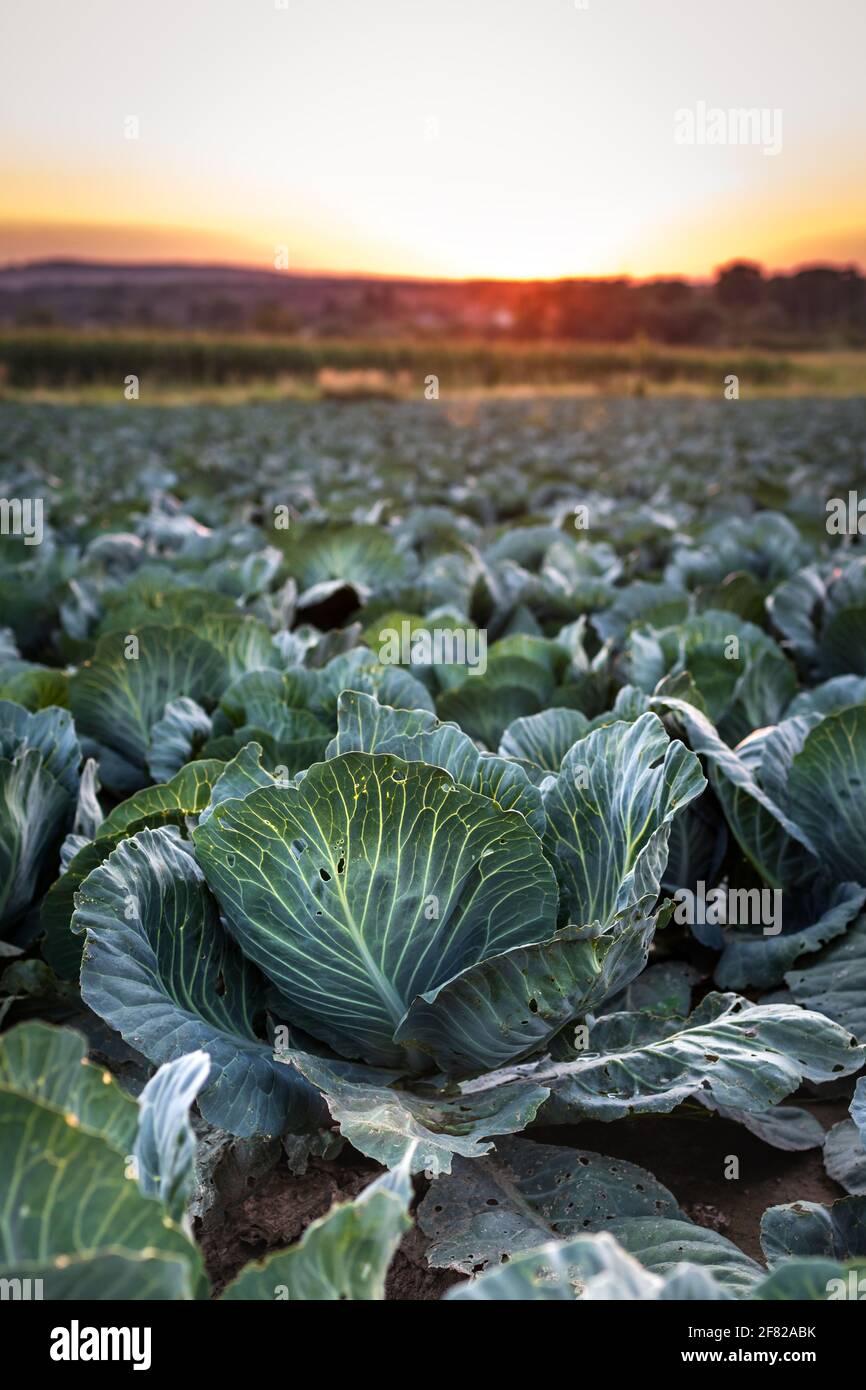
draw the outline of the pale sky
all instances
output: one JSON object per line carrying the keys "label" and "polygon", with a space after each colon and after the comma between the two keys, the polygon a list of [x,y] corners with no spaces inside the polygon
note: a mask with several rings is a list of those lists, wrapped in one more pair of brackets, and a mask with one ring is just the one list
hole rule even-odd
{"label": "pale sky", "polygon": [[[0,262],[52,255],[118,259],[220,260],[273,267],[277,247],[288,246],[290,268],[454,276],[550,277],[589,274],[708,273],[722,261],[745,255],[777,269],[815,259],[866,262],[866,0],[587,0],[429,0],[251,0],[4,0],[0,27]],[[674,140],[676,111],[720,107],[781,110],[782,151],[766,156],[759,144],[683,145]],[[124,122],[138,118],[139,139],[124,138]]]}

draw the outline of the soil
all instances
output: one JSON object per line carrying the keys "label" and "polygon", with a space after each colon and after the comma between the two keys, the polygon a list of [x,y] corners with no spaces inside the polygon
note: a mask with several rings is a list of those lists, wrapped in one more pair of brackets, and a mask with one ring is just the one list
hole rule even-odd
{"label": "soil", "polygon": [[462,1281],[464,1276],[452,1270],[430,1269],[425,1256],[429,1241],[417,1226],[406,1234],[392,1263],[386,1282],[386,1298],[403,1301],[435,1300],[441,1298],[449,1287]]}
{"label": "soil", "polygon": [[[721,1232],[753,1258],[762,1259],[759,1240],[760,1218],[768,1206],[800,1199],[830,1204],[846,1194],[824,1171],[821,1148],[791,1153],[772,1148],[739,1125],[715,1116],[674,1115],[620,1120],[613,1124],[590,1122],[574,1126],[533,1129],[525,1138],[597,1152],[639,1163],[670,1188],[692,1221]],[[283,1157],[266,1172],[247,1178],[244,1190],[231,1194],[196,1221],[196,1233],[216,1296],[247,1262],[296,1242],[310,1223],[338,1201],[352,1200],[382,1169],[349,1147],[335,1160],[313,1159],[303,1176],[294,1176]],[[387,1277],[386,1298],[403,1301],[436,1300],[463,1277],[455,1272],[428,1268],[425,1257],[428,1240],[416,1226],[404,1237]],[[813,1100],[807,1104],[826,1129],[848,1116],[846,1100]],[[724,1172],[732,1154],[739,1158],[739,1178],[727,1179]],[[428,1188],[425,1178],[416,1178],[416,1206]]]}
{"label": "soil", "polygon": [[[195,1223],[195,1236],[200,1246],[215,1298],[248,1261],[260,1259],[266,1254],[297,1242],[311,1222],[325,1214],[333,1204],[354,1199],[383,1169],[348,1147],[336,1160],[313,1159],[303,1176],[294,1175],[283,1158],[267,1172],[247,1177],[243,1192],[227,1194]],[[429,1242],[416,1226],[405,1235],[390,1268],[386,1284],[386,1298],[403,1301],[435,1300],[463,1277],[452,1271],[430,1269],[424,1255]],[[416,1178],[416,1203],[421,1200],[429,1185],[423,1178]]]}
{"label": "soil", "polygon": [[335,1202],[352,1200],[375,1176],[378,1168],[353,1152],[351,1162],[313,1160],[303,1176],[293,1175],[284,1159],[270,1170],[247,1177],[245,1191],[228,1193],[195,1222],[195,1232],[216,1297],[248,1261],[261,1259],[265,1254],[297,1242],[311,1222],[324,1214]]}

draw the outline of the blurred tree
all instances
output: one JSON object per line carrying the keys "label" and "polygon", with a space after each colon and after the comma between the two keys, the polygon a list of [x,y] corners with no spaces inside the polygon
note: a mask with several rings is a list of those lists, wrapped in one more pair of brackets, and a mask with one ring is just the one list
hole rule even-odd
{"label": "blurred tree", "polygon": [[766,288],[761,267],[754,263],[746,261],[735,261],[717,271],[715,286],[715,292],[718,302],[725,308],[737,311],[749,310],[761,302]]}
{"label": "blurred tree", "polygon": [[801,333],[812,334],[823,332],[834,327],[846,335],[853,330],[866,331],[866,281],[854,267],[840,268],[822,266],[806,267],[792,276],[776,276],[770,283],[771,296],[781,308],[790,327]]}

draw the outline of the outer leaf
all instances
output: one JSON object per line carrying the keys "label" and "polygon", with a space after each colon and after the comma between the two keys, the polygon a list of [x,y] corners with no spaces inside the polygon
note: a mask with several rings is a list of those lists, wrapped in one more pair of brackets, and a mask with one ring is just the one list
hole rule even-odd
{"label": "outer leaf", "polygon": [[866,916],[861,916],[844,937],[831,943],[818,958],[787,973],[784,979],[798,1003],[825,1014],[866,1041]]}
{"label": "outer leaf", "polygon": [[107,816],[98,829],[96,839],[115,839],[135,833],[141,828],[153,828],[162,824],[186,825],[186,818],[200,815],[209,802],[216,784],[227,766],[218,760],[199,760],[184,767],[168,782],[143,789],[122,802]]}
{"label": "outer leaf", "polygon": [[[725,947],[715,971],[715,981],[722,989],[740,989],[752,986],[766,990],[781,983],[787,970],[803,955],[815,953],[830,941],[843,934],[866,901],[866,889],[855,883],[836,884],[826,898],[824,910],[811,925],[784,931],[777,935],[764,935],[760,929],[734,928],[723,932]],[[810,1002],[804,997],[800,1002]],[[837,1016],[837,1021],[846,1022]]]}
{"label": "outer leaf", "polygon": [[824,1143],[824,1160],[827,1173],[851,1195],[866,1196],[866,1148],[855,1123],[850,1119],[837,1124],[827,1133]]}
{"label": "outer leaf", "polygon": [[553,683],[548,674],[531,662],[511,657],[509,664],[501,663],[493,676],[468,677],[455,687],[444,691],[437,698],[436,707],[441,719],[456,723],[487,749],[498,748],[506,729],[518,719],[540,712],[553,699]]}
{"label": "outer leaf", "polygon": [[564,760],[558,776],[543,788],[548,824],[543,843],[556,866],[565,905],[572,921],[607,923],[616,911],[628,906],[646,892],[657,891],[666,860],[667,827],[676,812],[701,793],[706,785],[697,758],[677,742],[671,743],[658,717],[648,712],[631,724],[620,722],[601,728],[574,745]]}
{"label": "outer leaf", "polygon": [[801,691],[791,703],[786,713],[790,717],[802,715],[824,715],[833,713],[852,705],[861,705],[866,703],[866,678],[849,675],[845,675],[832,678],[812,688]]}
{"label": "outer leaf", "polygon": [[168,830],[143,831],[121,844],[104,864],[91,873],[79,891],[72,929],[87,933],[82,970],[82,993],[86,1002],[130,1043],[155,1063],[170,1061],[200,1047],[212,1060],[211,1080],[199,1098],[201,1112],[209,1121],[242,1137],[257,1133],[277,1133],[314,1123],[318,1109],[309,1088],[274,1063],[270,1049],[256,1035],[254,1019],[263,1005],[262,981],[221,928],[217,907],[192,856]]}
{"label": "outer leaf", "polygon": [[109,1074],[87,1060],[85,1038],[78,1032],[36,1021],[18,1025],[0,1038],[0,1089],[7,1095],[17,1095],[33,1101],[63,1117],[73,1117],[73,1127],[103,1140],[121,1156],[129,1153],[136,1133],[138,1114],[135,1102],[126,1096]]}
{"label": "outer leaf", "polygon": [[752,1291],[751,1298],[761,1301],[824,1301],[841,1295],[833,1293],[834,1288],[842,1288],[846,1291],[840,1296],[848,1298],[849,1280],[849,1271],[853,1269],[855,1288],[858,1281],[858,1272],[863,1268],[820,1258],[786,1260],[775,1267]]}
{"label": "outer leaf", "polygon": [[375,695],[383,705],[412,710],[433,708],[433,701],[425,685],[408,671],[397,666],[380,663],[374,653],[360,647],[337,655],[315,673],[316,685],[311,707],[331,719],[336,712],[339,695],[347,689]]}
{"label": "outer leaf", "polygon": [[163,715],[167,704],[183,695],[199,702],[207,696],[216,698],[224,687],[228,676],[225,660],[215,648],[187,628],[154,626],[138,629],[139,659],[125,659],[123,633],[107,633],[98,641],[92,662],[83,666],[70,681],[70,703],[79,732],[90,736],[108,756],[100,753],[100,772],[104,783],[117,793],[128,793],[146,784],[149,779],[146,765],[151,728]]}
{"label": "outer leaf", "polygon": [[[737,708],[737,698],[750,666],[763,655],[780,667],[787,668],[787,662],[773,640],[761,629],[730,612],[708,609],[666,629],[658,630],[647,628],[633,630],[629,637],[626,661],[632,682],[649,693],[666,674],[689,671],[705,700],[710,715],[717,723],[727,716],[736,719],[742,713]],[[789,699],[796,684],[791,670],[786,687]],[[736,654],[727,646],[732,635],[737,638]],[[766,677],[758,688],[762,693],[771,681]],[[773,685],[780,679],[774,676]]]}
{"label": "outer leaf", "polygon": [[233,798],[243,799],[250,791],[262,786],[270,786],[274,784],[274,778],[261,764],[262,747],[258,743],[252,742],[245,745],[232,760],[225,764],[222,772],[214,784],[210,800],[201,813],[200,821],[206,820],[218,803]]}
{"label": "outer leaf", "polygon": [[94,759],[87,759],[82,770],[73,826],[73,834],[91,839],[96,835],[104,817],[97,795],[101,785],[98,774],[98,765]]}
{"label": "outer leaf", "polygon": [[398,1041],[432,1054],[438,1067],[451,1075],[466,1075],[505,1064],[540,1050],[567,1022],[597,1010],[610,994],[639,975],[645,964],[656,921],[650,914],[647,900],[617,914],[608,929],[567,927],[546,941],[493,956],[468,969],[437,990],[424,993],[414,1000],[394,1036]]}
{"label": "outer leaf", "polygon": [[772,1264],[788,1256],[818,1257],[841,1260],[866,1256],[866,1197],[851,1196],[828,1207],[812,1202],[799,1201],[769,1208],[761,1218],[761,1245],[768,1263]]}
{"label": "outer leaf", "polygon": [[45,1260],[18,1260],[12,1265],[0,1265],[0,1279],[41,1280],[43,1298],[53,1301],[68,1301],[78,1304],[94,1301],[124,1302],[129,1301],[188,1301],[195,1298],[195,1264],[187,1256],[179,1254],[125,1251],[121,1253],[109,1249],[72,1255],[66,1254]]}
{"label": "outer leaf", "polygon": [[692,749],[706,760],[711,784],[722,805],[729,828],[745,853],[767,883],[776,888],[783,888],[795,870],[802,875],[805,848],[813,856],[816,850],[805,832],[773,799],[759,784],[754,763],[759,768],[763,744],[758,745],[755,758],[746,757],[750,740],[745,740],[737,751],[729,748],[706,716],[686,700],[668,696],[656,696],[651,703],[658,712],[672,714],[683,727]]}
{"label": "outer leaf", "polygon": [[724,723],[726,731],[735,730],[739,724],[743,734],[755,729],[778,724],[796,692],[797,682],[795,670],[777,647],[771,645],[751,661],[735,686],[735,706]]}
{"label": "outer leaf", "polygon": [[280,661],[268,630],[263,623],[236,611],[223,614],[207,614],[202,622],[196,626],[196,631],[212,645],[225,659],[228,672],[228,680],[234,680],[247,671],[276,666]]}
{"label": "outer leaf", "polygon": [[46,770],[66,791],[74,799],[79,791],[79,767],[83,756],[71,714],[67,709],[49,707],[32,714],[13,702],[0,700],[0,757],[10,759],[31,749],[39,753]]}
{"label": "outer leaf", "polygon": [[197,1050],[161,1066],[139,1095],[139,1125],[133,1152],[136,1161],[139,1186],[144,1194],[160,1200],[175,1220],[180,1221],[188,1198],[193,1188],[195,1175],[194,1166],[197,1141],[189,1122],[189,1109],[210,1074],[211,1062],[207,1053]]}
{"label": "outer leaf", "polygon": [[0,697],[15,702],[34,712],[52,706],[62,708],[68,706],[68,676],[65,671],[20,661],[9,663],[3,661],[0,653]]}
{"label": "outer leaf", "polygon": [[197,702],[183,695],[165,705],[164,715],[154,723],[150,731],[147,762],[151,777],[157,782],[166,782],[194,757],[194,750],[204,742],[211,730],[211,719]]}
{"label": "outer leaf", "polygon": [[690,1264],[677,1264],[665,1280],[647,1271],[607,1233],[585,1235],[566,1242],[550,1242],[533,1251],[518,1255],[506,1265],[483,1274],[478,1278],[449,1290],[445,1297],[450,1301],[551,1301],[597,1300],[724,1299],[731,1296],[705,1270]]}
{"label": "outer leaf", "polygon": [[[284,534],[288,539],[284,547],[287,561],[302,590],[306,591],[333,583],[351,585],[362,598],[406,579],[409,565],[406,555],[398,550],[390,536],[380,527],[370,525],[334,526],[310,528],[295,535]],[[314,598],[304,592],[302,601],[313,602]]]}
{"label": "outer leaf", "polygon": [[[0,1228],[0,1263],[14,1267],[36,1261],[41,1265],[57,1256],[84,1255],[107,1247],[132,1253],[146,1251],[184,1256],[196,1264],[195,1249],[155,1203],[145,1198],[124,1174],[123,1160],[115,1145],[125,1134],[131,1105],[112,1084],[105,1088],[106,1099],[96,1100],[93,1081],[80,1079],[89,1070],[82,1067],[83,1039],[62,1029],[50,1040],[44,1035],[56,1032],[38,1024],[25,1026],[9,1035],[14,1042],[0,1041],[4,1059],[0,1093],[4,1118],[0,1131],[0,1163],[7,1186]],[[41,1070],[43,1064],[61,1068],[50,1076]],[[66,1105],[60,1096],[64,1090],[69,1091]]]}
{"label": "outer leaf", "polygon": [[652,1299],[661,1283],[649,1275],[606,1233],[562,1242],[553,1241],[518,1256],[503,1267],[484,1273],[478,1278],[449,1290],[445,1296],[448,1301],[573,1301],[590,1289],[595,1292],[597,1279],[606,1298],[627,1299]]}
{"label": "outer leaf", "polygon": [[378,702],[375,697],[350,690],[342,693],[338,703],[338,733],[327,749],[327,757],[353,752],[389,753],[409,761],[416,761],[443,768],[461,785],[490,798],[503,810],[518,810],[537,833],[543,833],[545,818],[541,795],[520,766],[495,755],[480,752],[472,740],[455,725],[442,723],[426,710],[395,710]]}
{"label": "outer leaf", "polygon": [[396,1167],[411,1153],[411,1171],[426,1171],[432,1176],[450,1172],[453,1154],[474,1158],[489,1152],[492,1147],[484,1138],[520,1131],[531,1122],[550,1092],[532,1082],[476,1083],[472,1096],[440,1094],[431,1088],[419,1093],[393,1087],[398,1074],[343,1062],[335,1062],[294,1051],[282,1057],[324,1092],[330,1113],[339,1124],[344,1138],[364,1153],[389,1167]]}
{"label": "outer leaf", "polygon": [[852,1118],[860,1133],[861,1140],[866,1148],[866,1078],[861,1078],[856,1085],[850,1111]]}
{"label": "outer leaf", "polygon": [[689,610],[689,595],[678,585],[635,580],[626,587],[616,591],[615,601],[603,612],[593,617],[593,625],[603,640],[614,640],[619,643],[635,625],[648,624],[657,629],[671,626],[686,620]]}
{"label": "outer leaf", "polygon": [[[521,1078],[551,1087],[556,1118],[588,1117],[610,1120],[632,1113],[667,1112],[696,1092],[708,1090],[719,1105],[759,1112],[791,1095],[803,1078],[821,1082],[849,1074],[862,1066],[864,1051],[847,1032],[825,1017],[788,1004],[754,1005],[734,995],[710,994],[688,1020],[659,1020],[643,1014],[611,1014],[597,1021],[589,1032],[593,1051],[570,1062],[527,1064],[488,1076],[488,1086],[496,1080]],[[461,1089],[471,1093],[472,1082]]]}
{"label": "outer leaf", "polygon": [[61,979],[72,980],[79,978],[83,943],[71,930],[75,893],[91,871],[103,863],[117,842],[111,839],[86,842],[70,860],[65,871],[53,884],[44,898],[41,909],[41,925],[45,934],[42,944],[42,953],[48,963]]}
{"label": "outer leaf", "polygon": [[453,1267],[472,1274],[552,1238],[568,1238],[592,1230],[608,1229],[610,1222],[623,1216],[681,1215],[674,1196],[649,1173],[634,1164],[575,1149],[538,1144],[515,1138],[499,1139],[494,1153],[472,1162],[455,1158],[451,1175],[437,1179],[417,1210],[421,1230],[431,1239],[426,1258],[434,1267]]}
{"label": "outer leaf", "polygon": [[52,706],[32,713],[14,702],[0,700],[0,930],[15,930],[45,886],[45,876],[65,831],[77,827],[76,804],[80,792],[79,769],[82,753],[69,712]]}
{"label": "outer leaf", "polygon": [[662,1216],[628,1217],[609,1223],[608,1229],[615,1239],[647,1269],[661,1276],[669,1275],[683,1262],[699,1266],[724,1288],[736,1296],[748,1295],[763,1273],[760,1265],[742,1252],[728,1239],[714,1231],[684,1220]]}
{"label": "outer leaf", "polygon": [[738,753],[754,768],[763,788],[767,791],[777,805],[786,811],[790,810],[788,784],[794,759],[802,749],[808,735],[820,717],[813,714],[786,718],[770,727],[759,727],[740,743]]}
{"label": "outer leaf", "polygon": [[57,846],[70,817],[71,804],[68,792],[47,770],[38,749],[29,748],[11,761],[0,759],[0,923],[12,924],[25,912],[32,902],[42,875],[45,861]]}
{"label": "outer leaf", "polygon": [[329,730],[318,717],[307,711],[287,709],[276,705],[270,715],[257,724],[245,724],[233,730],[231,734],[211,737],[202,750],[207,756],[230,760],[244,747],[254,742],[260,746],[267,767],[273,769],[274,778],[300,773],[313,763],[322,759],[328,742]]}
{"label": "outer leaf", "polygon": [[537,714],[515,720],[505,731],[499,746],[500,754],[511,758],[524,759],[547,771],[557,774],[564,758],[573,744],[587,735],[590,730],[590,720],[581,711],[565,708],[546,709]]}
{"label": "outer leaf", "polygon": [[224,756],[222,736],[230,733],[233,747],[254,739],[262,744],[267,759],[274,765],[286,766],[290,773],[305,769],[322,758],[336,723],[338,699],[343,690],[350,689],[381,697],[382,703],[405,709],[432,709],[432,700],[424,685],[399,667],[380,664],[372,652],[359,648],[336,656],[318,669],[295,668],[282,673],[262,670],[246,674],[226,690],[214,719],[214,735],[206,750]]}
{"label": "outer leaf", "polygon": [[775,626],[783,635],[788,645],[804,665],[812,664],[818,657],[818,640],[815,617],[826,598],[826,589],[817,566],[809,566],[780,583],[768,600],[768,608]]}
{"label": "outer leaf", "polygon": [[840,879],[860,881],[866,874],[866,821],[862,812],[864,787],[866,783],[866,705],[859,705],[828,716],[808,733],[800,753],[793,760],[788,786],[790,813],[816,847],[826,871]]}
{"label": "outer leaf", "polygon": [[51,887],[42,904],[41,924],[45,933],[43,956],[62,979],[77,978],[80,971],[83,942],[71,931],[71,921],[75,906],[75,894],[88,875],[101,864],[121,841],[142,829],[171,825],[186,828],[189,819],[203,812],[226,765],[215,760],[202,760],[184,767],[169,783],[142,789],[115,808],[97,829],[95,840],[82,846],[72,857],[63,873]]}
{"label": "outer leaf", "polygon": [[291,1005],[291,1020],[344,1054],[382,1065],[406,1065],[406,1053],[392,1040],[411,1000],[492,953],[549,936],[555,921],[555,884],[536,837],[520,815],[500,811],[489,799],[462,788],[442,770],[386,755],[348,754],[314,766],[298,784],[255,791],[241,802],[224,801],[193,834],[200,860],[243,953],[260,965]]}
{"label": "outer leaf", "polygon": [[[199,632],[202,625],[222,616],[236,619],[238,611],[234,602],[228,597],[202,587],[179,587],[179,576],[163,565],[143,565],[118,590],[106,592],[103,600],[107,611],[99,626],[100,633],[124,634],[137,632],[146,625],[156,624]],[[147,528],[154,539],[170,539],[162,517],[155,528],[149,523]],[[168,521],[169,529],[179,522],[187,531],[196,525],[189,516]]]}

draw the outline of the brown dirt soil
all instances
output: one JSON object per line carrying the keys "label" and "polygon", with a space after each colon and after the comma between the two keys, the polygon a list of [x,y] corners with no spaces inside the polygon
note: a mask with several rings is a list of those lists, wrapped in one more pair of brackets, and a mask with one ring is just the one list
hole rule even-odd
{"label": "brown dirt soil", "polygon": [[[830,1204],[846,1194],[824,1171],[821,1149],[787,1153],[769,1146],[737,1124],[712,1116],[677,1115],[534,1129],[526,1137],[541,1142],[589,1150],[639,1163],[667,1185],[695,1223],[720,1231],[753,1258],[762,1259],[759,1236],[760,1218],[768,1206],[801,1199]],[[196,1221],[196,1233],[216,1295],[248,1261],[296,1242],[310,1223],[322,1215],[336,1202],[351,1200],[382,1170],[349,1148],[335,1160],[313,1159],[304,1176],[293,1176],[284,1159],[262,1175],[247,1178],[247,1187]],[[430,1269],[425,1262],[427,1239],[416,1226],[406,1234],[392,1264],[386,1284],[386,1298],[401,1301],[435,1300],[463,1277],[452,1271]],[[847,1115],[846,1101],[819,1100],[807,1102],[826,1129]],[[741,1175],[736,1181],[724,1178],[725,1166],[730,1154],[739,1157]],[[416,1178],[416,1203],[429,1186],[423,1178]]]}
{"label": "brown dirt soil", "polygon": [[441,1298],[449,1287],[462,1281],[464,1276],[454,1271],[430,1269],[426,1261],[426,1252],[429,1242],[417,1226],[404,1237],[389,1271],[386,1283],[386,1298],[403,1301],[435,1300]]}
{"label": "brown dirt soil", "polygon": [[297,1242],[311,1222],[324,1214],[335,1202],[352,1200],[371,1180],[378,1170],[360,1156],[353,1154],[351,1164],[339,1161],[313,1160],[304,1176],[294,1176],[284,1161],[265,1173],[247,1178],[248,1190],[215,1205],[195,1223],[195,1233],[216,1295],[248,1261],[262,1258],[265,1254]]}
{"label": "brown dirt soil", "polygon": [[[284,1160],[263,1174],[248,1177],[246,1190],[214,1205],[205,1216],[196,1220],[195,1232],[216,1297],[247,1262],[297,1242],[311,1222],[325,1214],[334,1203],[351,1200],[382,1171],[378,1165],[349,1149],[336,1160],[313,1159],[303,1176],[293,1175]],[[429,1240],[415,1227],[404,1238],[388,1272],[386,1297],[402,1301],[435,1300],[462,1277],[450,1271],[432,1270],[424,1257]],[[422,1178],[416,1179],[417,1199],[421,1199],[429,1184]]]}

